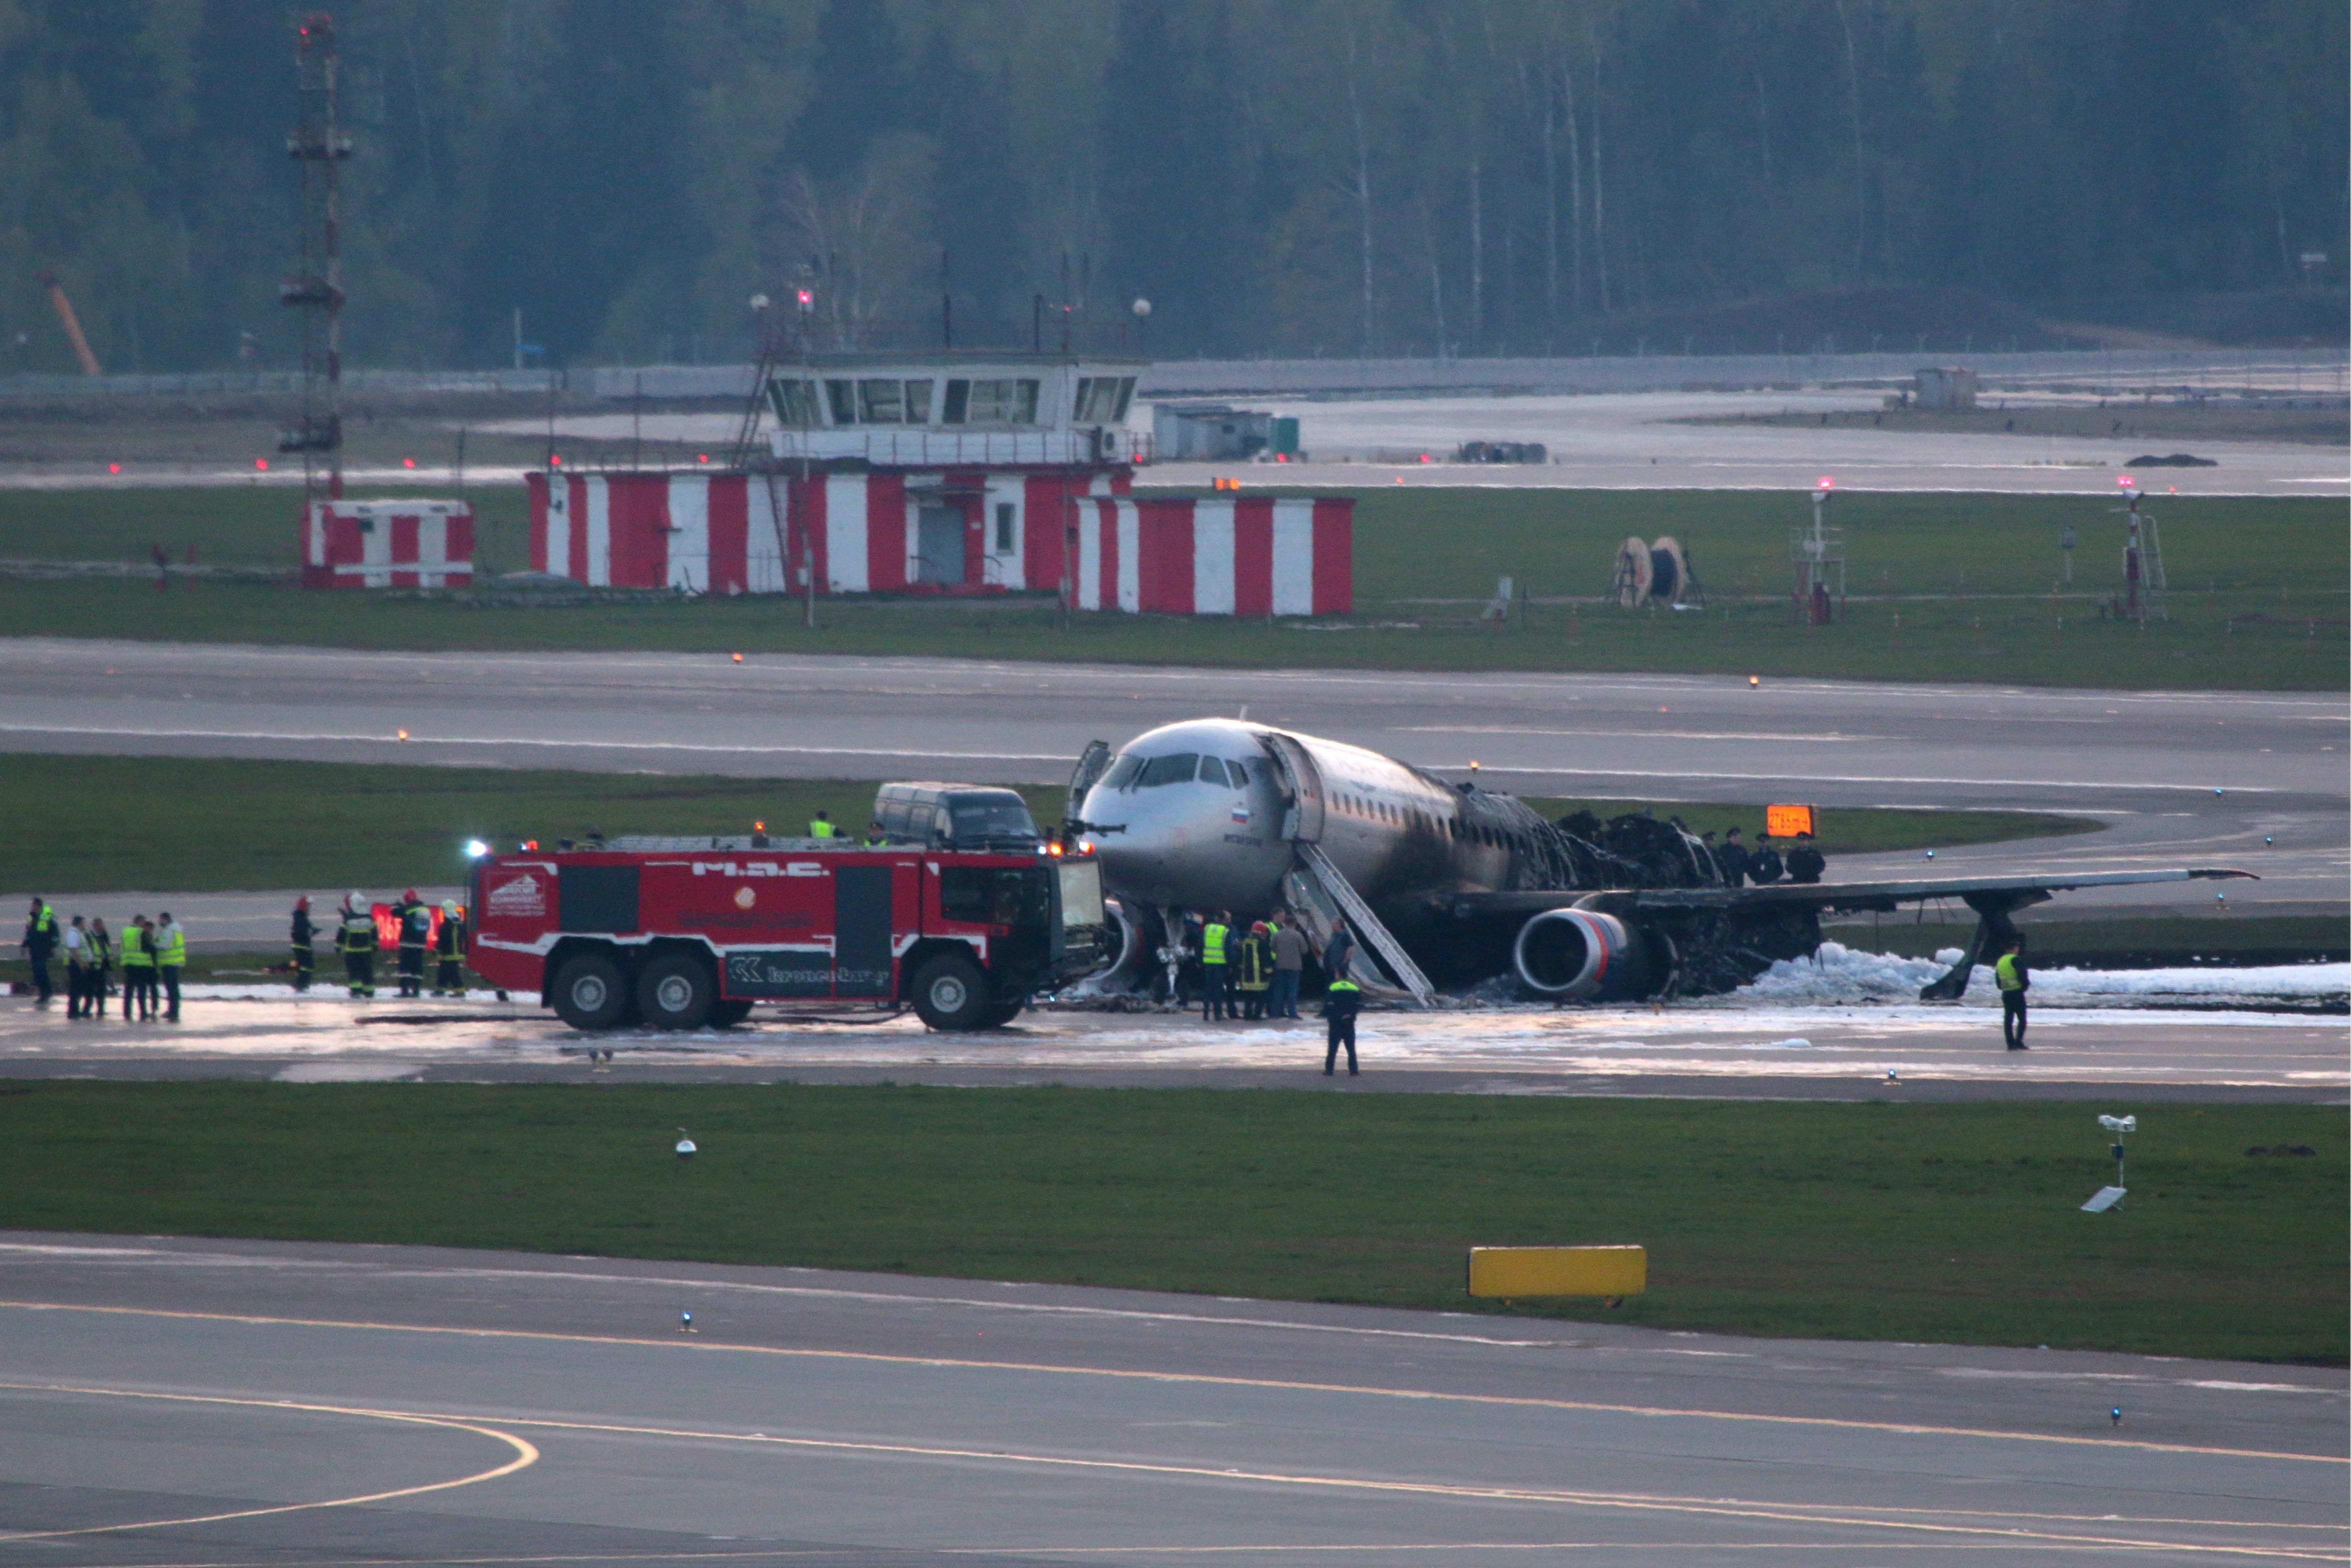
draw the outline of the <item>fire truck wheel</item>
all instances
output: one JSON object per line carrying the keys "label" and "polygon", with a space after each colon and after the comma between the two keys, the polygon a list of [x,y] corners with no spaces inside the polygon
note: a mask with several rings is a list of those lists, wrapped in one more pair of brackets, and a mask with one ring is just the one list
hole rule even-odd
{"label": "fire truck wheel", "polygon": [[912,1001],[921,1020],[933,1030],[961,1031],[982,1028],[989,1004],[985,977],[976,962],[958,955],[948,954],[931,958],[917,970],[912,987]]}
{"label": "fire truck wheel", "polygon": [[640,1013],[645,1021],[656,1027],[672,1030],[698,1030],[708,1020],[716,998],[716,979],[706,963],[689,954],[673,953],[658,956],[647,965],[639,978],[636,994]]}
{"label": "fire truck wheel", "polygon": [[713,1003],[708,1020],[712,1027],[726,1028],[741,1024],[751,1015],[754,1004],[751,1000],[739,998],[723,998]]}
{"label": "fire truck wheel", "polygon": [[984,1029],[999,1028],[1008,1023],[1026,1008],[1026,1000],[992,1003],[981,1016],[979,1026]]}
{"label": "fire truck wheel", "polygon": [[632,1008],[626,979],[614,959],[600,954],[588,954],[569,959],[558,973],[552,989],[551,1002],[559,1018],[569,1026],[581,1030],[601,1030],[622,1025]]}

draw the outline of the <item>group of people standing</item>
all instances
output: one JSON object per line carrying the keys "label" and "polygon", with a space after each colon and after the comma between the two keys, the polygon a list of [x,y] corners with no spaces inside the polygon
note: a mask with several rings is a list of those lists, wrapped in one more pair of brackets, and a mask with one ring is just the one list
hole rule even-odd
{"label": "group of people standing", "polygon": [[[1300,993],[1309,946],[1301,925],[1288,910],[1279,910],[1237,932],[1230,911],[1219,911],[1202,919],[1199,947],[1203,977],[1203,1021],[1230,1020],[1299,1019]],[[1327,1026],[1325,1075],[1332,1074],[1338,1050],[1344,1044],[1350,1075],[1358,1075],[1354,1026],[1363,993],[1351,977],[1353,940],[1343,921],[1337,921],[1321,960],[1330,976],[1322,1009]]]}
{"label": "group of people standing", "polygon": [[[411,888],[390,907],[396,933],[398,995],[406,998],[424,996],[427,952],[437,960],[431,992],[434,997],[461,997],[464,993],[465,921],[463,909],[453,900],[443,901],[437,913]],[[334,931],[334,946],[344,960],[348,992],[353,999],[371,998],[376,995],[375,963],[381,942],[372,906],[356,889],[344,899]],[[313,980],[315,930],[307,896],[298,899],[291,916],[290,936],[295,989],[307,992]]]}
{"label": "group of people standing", "polygon": [[37,895],[32,900],[26,928],[19,945],[29,959],[37,1006],[49,1006],[56,992],[50,967],[62,954],[69,1019],[102,1020],[112,991],[110,974],[120,969],[124,1021],[181,1021],[181,977],[186,962],[186,931],[165,911],[153,922],[142,914],[132,916],[117,936],[101,917],[76,915],[61,923],[53,906]]}
{"label": "group of people standing", "polygon": [[1748,883],[1761,886],[1778,882],[1783,875],[1796,883],[1817,883],[1825,869],[1825,859],[1807,831],[1797,834],[1783,858],[1768,833],[1759,834],[1751,850],[1742,841],[1742,829],[1735,825],[1729,828],[1719,844],[1712,831],[1702,833],[1699,840],[1710,853],[1726,883],[1734,887]]}

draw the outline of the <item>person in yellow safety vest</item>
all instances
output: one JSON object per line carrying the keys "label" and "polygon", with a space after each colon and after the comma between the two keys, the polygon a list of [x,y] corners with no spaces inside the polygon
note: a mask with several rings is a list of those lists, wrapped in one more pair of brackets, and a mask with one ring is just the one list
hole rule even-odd
{"label": "person in yellow safety vest", "polygon": [[135,1003],[139,1019],[144,1022],[153,1019],[155,994],[155,966],[146,916],[135,915],[121,932],[120,955],[124,981],[124,1021],[133,1021]]}
{"label": "person in yellow safety vest", "polygon": [[1203,991],[1203,1022],[1234,1018],[1230,990],[1228,944],[1230,934],[1229,912],[1220,912],[1205,921],[1202,938]]}
{"label": "person in yellow safety vest", "polygon": [[161,923],[153,936],[158,977],[168,1006],[163,1014],[164,1020],[176,1022],[181,1020],[181,976],[186,961],[186,941],[184,930],[173,921],[169,911],[161,914]]}
{"label": "person in yellow safety vest", "polygon": [[352,999],[374,997],[374,961],[378,940],[372,912],[360,902],[360,894],[355,891],[350,894],[343,905],[336,936],[336,949],[342,954],[346,966],[348,989]]}
{"label": "person in yellow safety vest", "polygon": [[812,839],[830,839],[839,836],[836,825],[831,822],[826,810],[819,810],[809,824],[808,836]]}
{"label": "person in yellow safety vest", "polygon": [[464,993],[462,967],[465,946],[465,922],[460,906],[452,899],[441,904],[441,922],[434,942],[436,969],[433,993],[436,997],[462,997]]}
{"label": "person in yellow safety vest", "polygon": [[2021,936],[2009,942],[2007,950],[1994,967],[2001,1003],[2003,1037],[2008,1051],[2026,1051],[2027,1004],[2026,996],[2031,982],[2023,954],[2024,940]]}
{"label": "person in yellow safety vest", "polygon": [[1327,1024],[1326,1061],[1323,1071],[1326,1076],[1333,1074],[1337,1051],[1343,1043],[1347,1052],[1349,1076],[1359,1075],[1355,1031],[1362,994],[1358,984],[1343,977],[1331,980],[1326,990],[1323,1010]]}
{"label": "person in yellow safety vest", "polygon": [[869,847],[882,846],[887,843],[886,833],[883,823],[878,820],[871,821],[863,843]]}
{"label": "person in yellow safety vest", "polygon": [[19,945],[27,954],[37,997],[37,1006],[47,1007],[52,1001],[54,991],[48,967],[51,956],[61,938],[54,909],[37,895],[31,900],[28,922]]}

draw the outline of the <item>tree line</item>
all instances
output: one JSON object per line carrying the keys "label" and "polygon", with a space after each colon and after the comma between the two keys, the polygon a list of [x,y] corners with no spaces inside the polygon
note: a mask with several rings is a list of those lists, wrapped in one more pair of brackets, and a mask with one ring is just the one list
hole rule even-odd
{"label": "tree line", "polygon": [[[1836,289],[1959,288],[2029,302],[2342,285],[2346,256],[2346,25],[2341,0],[354,0],[335,9],[346,124],[347,357],[369,366],[499,365],[516,355],[515,311],[533,365],[728,358],[779,321],[820,346],[1058,341],[1062,329],[1160,355],[1570,353],[1640,313]],[[296,253],[293,33],[283,0],[0,0],[0,370],[71,369],[40,275],[53,267],[110,370],[286,366],[298,338],[276,295]]]}

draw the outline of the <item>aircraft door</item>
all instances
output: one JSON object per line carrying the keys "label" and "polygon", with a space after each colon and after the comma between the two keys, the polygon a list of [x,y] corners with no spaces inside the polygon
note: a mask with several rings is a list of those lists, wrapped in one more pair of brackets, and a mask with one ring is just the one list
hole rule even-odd
{"label": "aircraft door", "polygon": [[1318,843],[1322,836],[1324,794],[1318,768],[1311,756],[1292,736],[1271,731],[1259,737],[1271,758],[1289,800],[1282,827],[1282,838],[1295,842]]}
{"label": "aircraft door", "polygon": [[1111,760],[1111,748],[1104,740],[1095,739],[1089,742],[1074,770],[1070,782],[1064,821],[1072,822],[1082,821],[1085,797],[1107,770]]}

